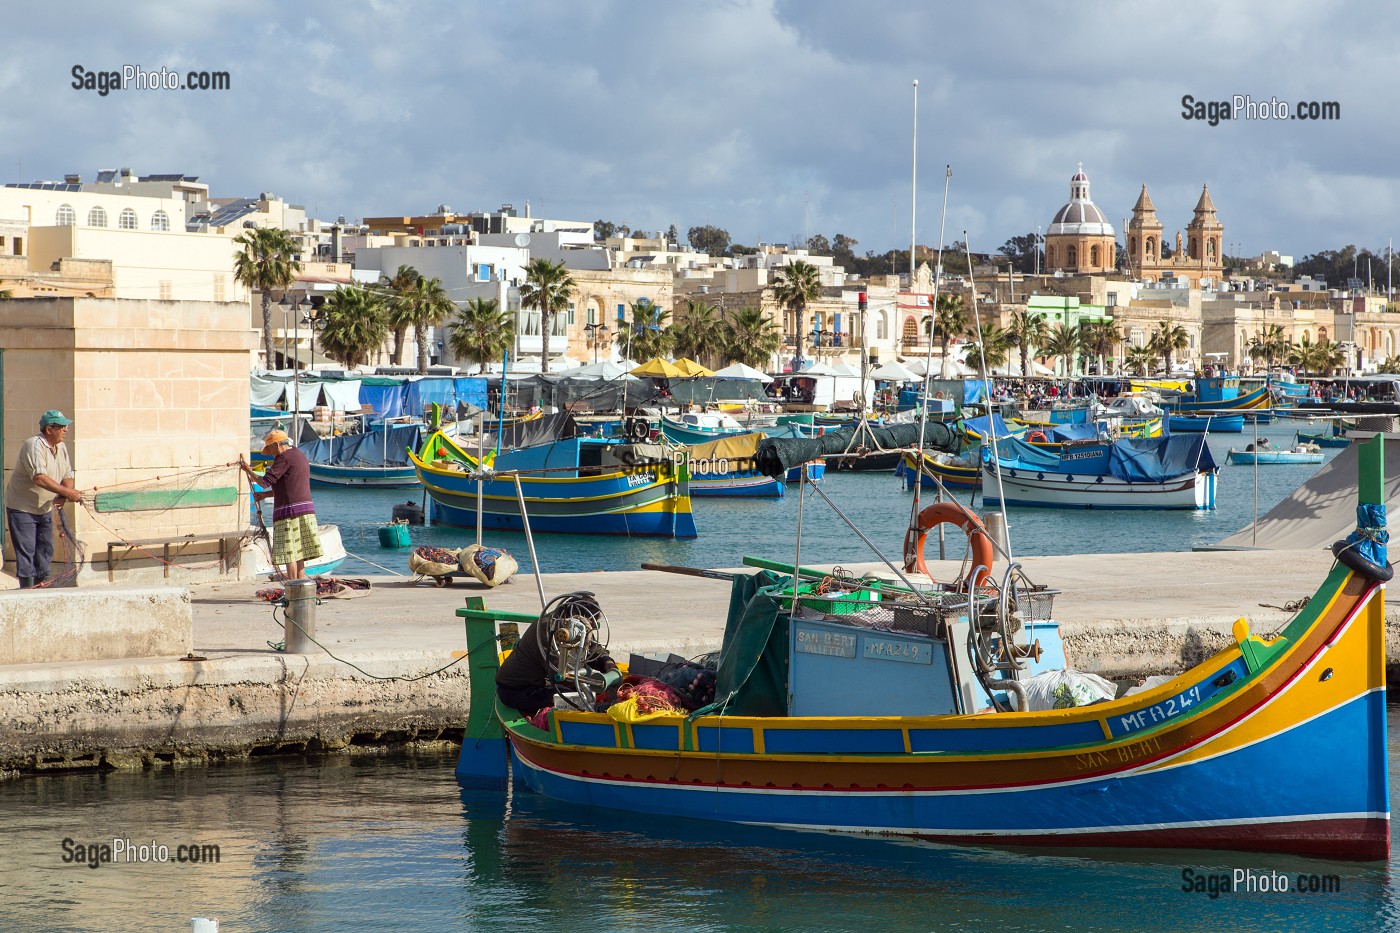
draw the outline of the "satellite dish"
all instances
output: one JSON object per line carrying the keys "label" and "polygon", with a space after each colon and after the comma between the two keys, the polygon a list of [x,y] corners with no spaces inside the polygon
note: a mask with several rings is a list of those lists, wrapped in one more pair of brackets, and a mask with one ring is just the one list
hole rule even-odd
{"label": "satellite dish", "polygon": [[531,243],[530,234],[521,232],[515,236],[515,244],[519,247],[526,247]]}

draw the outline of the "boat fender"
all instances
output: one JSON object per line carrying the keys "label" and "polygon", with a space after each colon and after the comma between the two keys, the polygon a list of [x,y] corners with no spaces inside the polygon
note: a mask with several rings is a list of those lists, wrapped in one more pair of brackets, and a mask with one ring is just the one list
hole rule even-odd
{"label": "boat fender", "polygon": [[404,503],[394,505],[391,512],[391,519],[395,522],[405,522],[409,524],[424,524],[424,519],[422,507],[410,500]]}
{"label": "boat fender", "polygon": [[1332,552],[1339,562],[1358,573],[1380,582],[1387,582],[1394,576],[1394,568],[1388,561],[1387,547],[1389,536],[1386,526],[1386,506],[1377,504],[1363,504],[1357,506],[1357,528],[1345,539],[1332,544]]}
{"label": "boat fender", "polygon": [[640,418],[630,418],[626,424],[626,433],[629,440],[640,443],[646,441],[650,435],[650,427],[646,419]]}
{"label": "boat fender", "polygon": [[924,553],[929,531],[941,524],[953,524],[960,528],[967,537],[974,567],[972,585],[981,586],[989,580],[994,558],[993,544],[981,520],[973,513],[956,502],[942,502],[929,506],[920,512],[915,524],[906,537],[906,569],[913,569],[934,579],[926,565]]}

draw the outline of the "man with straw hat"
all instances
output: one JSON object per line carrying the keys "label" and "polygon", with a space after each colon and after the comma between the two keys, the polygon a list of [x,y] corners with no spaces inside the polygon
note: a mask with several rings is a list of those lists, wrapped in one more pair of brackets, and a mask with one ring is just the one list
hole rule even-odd
{"label": "man with straw hat", "polygon": [[263,453],[275,457],[261,478],[240,458],[240,464],[252,483],[272,487],[254,491],[255,502],[272,496],[274,502],[272,563],[285,566],[285,578],[291,580],[305,578],[304,568],[306,561],[321,557],[323,552],[310,491],[310,475],[309,464],[304,454],[292,445],[287,434],[278,428],[265,435]]}

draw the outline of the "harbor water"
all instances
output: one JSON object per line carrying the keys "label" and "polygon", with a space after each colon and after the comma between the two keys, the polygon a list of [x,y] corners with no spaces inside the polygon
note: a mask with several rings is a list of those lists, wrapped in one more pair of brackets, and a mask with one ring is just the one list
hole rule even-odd
{"label": "harbor water", "polygon": [[[1400,928],[1400,901],[1391,864],[1356,864],[1238,853],[1085,850],[1068,853],[976,849],[634,816],[555,804],[523,791],[462,791],[453,779],[454,749],[434,747],[390,753],[269,758],[138,772],[56,774],[0,782],[0,830],[7,844],[0,876],[0,930],[189,930],[191,917],[214,917],[228,931],[463,930],[873,931],[878,930],[1379,930]],[[784,500],[695,502],[700,537],[694,541],[538,536],[542,568],[550,572],[631,569],[646,561],[709,567],[737,565],[746,553],[791,561],[798,504],[795,488]],[[1009,521],[1017,555],[1174,551],[1217,540],[1249,523],[1255,503],[1253,467],[1221,465],[1219,508],[1212,512],[1137,512],[1013,509]],[[319,518],[338,523],[351,558],[341,573],[407,572],[407,548],[381,547],[378,532],[396,505],[417,491],[316,489]],[[897,554],[912,499],[892,474],[829,473],[823,488],[888,556]],[[802,562],[873,559],[824,503],[810,498],[803,508]],[[1309,466],[1260,467],[1257,508],[1265,511],[1317,469]],[[412,526],[410,543],[460,547],[475,538],[472,529]],[[526,564],[524,536],[488,532],[487,543],[506,546]],[[1210,442],[1218,461],[1252,436],[1223,434]],[[1389,708],[1392,771],[1400,757],[1399,707]],[[1293,425],[1261,428],[1278,446],[1292,446]]]}
{"label": "harbor water", "polygon": [[[1243,434],[1211,434],[1207,440],[1220,467],[1217,509],[1196,511],[1115,511],[1011,507],[1008,518],[1015,556],[1087,553],[1179,552],[1215,542],[1250,524],[1257,508],[1261,516],[1319,469],[1310,464],[1246,466],[1225,463],[1229,448],[1242,449],[1255,439],[1252,429]],[[739,566],[745,554],[792,561],[798,509],[797,485],[789,485],[787,495],[777,499],[693,499],[698,538],[689,540],[541,534],[534,540],[543,572],[584,572],[598,570],[635,570],[643,562],[714,568]],[[353,575],[407,571],[408,549],[381,549],[379,528],[389,521],[395,504],[423,502],[422,489],[381,490],[317,487],[313,489],[319,521],[337,523],[350,558],[340,572]],[[898,558],[913,495],[892,472],[837,471],[828,468],[822,489],[887,556]],[[809,492],[803,507],[802,561],[806,564],[877,560],[824,501]],[[440,526],[411,526],[409,544],[456,548],[475,542],[475,529]],[[486,531],[483,543],[507,548],[527,570],[528,551],[523,533]],[[1279,422],[1258,428],[1277,447],[1292,448],[1298,425]],[[960,558],[962,545],[949,537],[948,557]],[[963,504],[971,501],[971,491],[952,491]],[[933,502],[931,489],[922,491],[924,505]],[[1339,451],[1324,449],[1329,460]],[[980,494],[974,507],[983,512]]]}

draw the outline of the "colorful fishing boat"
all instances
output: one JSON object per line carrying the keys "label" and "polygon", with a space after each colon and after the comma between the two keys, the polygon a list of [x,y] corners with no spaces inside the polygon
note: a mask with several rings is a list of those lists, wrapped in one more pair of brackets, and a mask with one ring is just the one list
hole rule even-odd
{"label": "colorful fishing boat", "polygon": [[941,484],[944,488],[961,489],[982,489],[982,473],[980,453],[974,450],[960,454],[922,452],[923,467],[922,472],[916,462],[915,453],[911,451],[904,452],[899,471],[905,489],[912,489],[917,475],[923,488],[936,488]]}
{"label": "colorful fishing boat", "polygon": [[320,485],[363,486],[381,488],[401,488],[419,485],[417,472],[408,457],[408,450],[420,447],[424,425],[420,422],[399,424],[381,424],[361,433],[336,435],[301,444],[299,449],[307,456],[312,483]]}
{"label": "colorful fishing boat", "polygon": [[[462,784],[505,783],[511,770],[531,791],[572,804],[716,821],[913,838],[967,845],[1226,849],[1357,860],[1385,860],[1391,848],[1385,673],[1385,521],[1382,440],[1363,447],[1357,531],[1333,548],[1339,562],[1275,638],[1261,637],[1241,618],[1225,648],[1166,683],[1122,697],[1063,708],[1035,709],[1019,679],[1032,650],[1011,620],[1048,617],[1044,589],[1019,584],[1012,570],[1002,579],[916,591],[802,568],[734,575],[723,652],[711,676],[713,699],[682,711],[592,710],[607,685],[572,662],[598,645],[599,608],[588,593],[559,597],[538,617],[463,608],[472,677],[471,712],[457,772]],[[534,622],[522,637],[567,646],[549,662],[584,708],[556,708],[527,719],[494,696],[499,621]]]}
{"label": "colorful fishing boat", "polygon": [[1180,414],[1221,410],[1248,410],[1269,408],[1272,402],[1269,384],[1261,385],[1251,391],[1241,393],[1240,376],[1230,375],[1199,376],[1195,381],[1195,393],[1163,398],[1160,404],[1162,408],[1174,414]]}
{"label": "colorful fishing boat", "polygon": [[1296,444],[1310,444],[1325,448],[1344,448],[1350,446],[1352,440],[1335,426],[1331,433],[1312,434],[1301,431],[1296,431]]}
{"label": "colorful fishing boat", "polygon": [[1244,428],[1245,416],[1241,414],[1199,414],[1172,415],[1167,419],[1169,430],[1173,433],[1241,433]]}
{"label": "colorful fishing boat", "polygon": [[661,432],[671,442],[687,446],[747,433],[747,429],[730,415],[719,412],[686,412],[674,417],[664,414],[661,419]]}
{"label": "colorful fishing boat", "polygon": [[982,467],[984,504],[1001,505],[1112,509],[1215,509],[1218,467],[1203,435],[1170,435],[1151,439],[1093,440],[1063,446],[1059,451],[1043,450],[1013,438],[998,443],[998,458],[985,447]]}
{"label": "colorful fishing boat", "polygon": [[756,468],[755,459],[758,443],[767,436],[762,433],[749,433],[726,437],[689,447],[690,492],[693,497],[744,498],[778,498],[786,494],[784,479],[766,476]]}
{"label": "colorful fishing boat", "polygon": [[429,521],[436,524],[476,527],[479,498],[484,528],[523,530],[521,497],[533,531],[590,534],[692,538],[696,536],[689,491],[689,474],[684,455],[653,445],[630,445],[597,438],[562,438],[500,453],[484,465],[443,432],[434,432],[410,458],[430,498]]}

